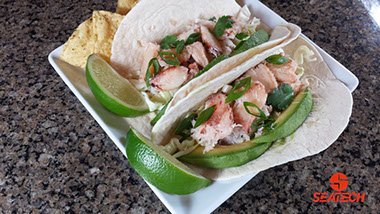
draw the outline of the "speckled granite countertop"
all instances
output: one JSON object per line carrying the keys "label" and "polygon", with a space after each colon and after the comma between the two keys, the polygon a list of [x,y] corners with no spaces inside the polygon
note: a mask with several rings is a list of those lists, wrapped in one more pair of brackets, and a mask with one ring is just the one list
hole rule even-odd
{"label": "speckled granite countertop", "polygon": [[[107,2],[99,0],[89,1],[72,0],[68,1],[17,1],[5,0],[0,2],[0,156],[0,213],[144,213],[167,213],[168,211],[140,177],[131,167],[127,160],[69,89],[47,61],[48,53],[65,42],[76,27],[91,15],[91,11],[101,9],[114,11],[116,7],[116,0]],[[360,85],[353,94],[354,100],[353,114],[350,123],[345,131],[332,146],[320,154],[261,172],[240,190],[218,208],[214,213],[255,213],[259,212],[278,213],[325,213],[329,212],[350,213],[379,213],[380,207],[379,125],[380,99],[379,92],[380,32],[379,27],[362,4],[369,1],[299,1],[295,2],[269,0],[264,3],[289,21],[298,24],[306,35],[350,70],[360,79]],[[336,172],[342,172],[351,179],[347,192],[365,192],[367,195],[364,203],[312,203],[313,193],[319,191],[329,192],[329,178]]]}

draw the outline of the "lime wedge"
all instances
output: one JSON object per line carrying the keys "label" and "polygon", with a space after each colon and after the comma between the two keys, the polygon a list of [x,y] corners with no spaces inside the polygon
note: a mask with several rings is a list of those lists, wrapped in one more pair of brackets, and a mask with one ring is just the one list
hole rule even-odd
{"label": "lime wedge", "polygon": [[120,116],[129,117],[135,117],[140,116],[149,112],[149,108],[140,92],[126,79],[121,76],[104,60],[100,56],[93,54],[88,57],[86,68],[86,76],[89,87],[98,101],[110,111]]}
{"label": "lime wedge", "polygon": [[164,151],[158,146],[154,144],[149,140],[137,132],[131,129],[127,134],[126,141],[126,151],[129,162],[140,175],[147,181],[161,190],[167,193],[180,195],[189,194],[209,185],[211,181],[199,175],[191,169]]}

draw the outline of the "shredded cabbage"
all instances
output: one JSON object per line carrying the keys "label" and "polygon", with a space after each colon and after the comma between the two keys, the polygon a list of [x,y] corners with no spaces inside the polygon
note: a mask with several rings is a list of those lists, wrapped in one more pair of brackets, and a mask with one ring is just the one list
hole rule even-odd
{"label": "shredded cabbage", "polygon": [[[165,151],[171,155],[172,155],[177,151],[177,147],[173,141],[172,138],[169,143],[164,146],[161,145],[160,147]],[[176,139],[175,137],[174,139]]]}
{"label": "shredded cabbage", "polygon": [[317,60],[317,58],[316,57],[312,58],[312,57],[315,53],[306,46],[305,45],[301,45],[295,52],[294,54],[294,58],[296,61],[298,65],[302,65],[305,59],[308,62],[312,62]]}
{"label": "shredded cabbage", "polygon": [[230,85],[226,85],[224,86],[223,87],[221,91],[225,94],[228,94],[232,89],[233,87]]}
{"label": "shredded cabbage", "polygon": [[280,48],[276,50],[271,54],[274,55],[283,54],[284,56],[285,52],[282,48]]}
{"label": "shredded cabbage", "polygon": [[246,27],[247,34],[250,36],[251,36],[256,32],[256,28],[259,26],[261,22],[260,19],[259,19],[255,17],[253,17],[253,18]]}
{"label": "shredded cabbage", "polygon": [[197,147],[200,146],[192,138],[191,140],[189,139],[185,140],[181,143],[178,138],[174,137],[172,137],[168,144],[164,146],[160,146],[162,149],[174,157],[177,158],[181,156],[185,155],[191,152]]}
{"label": "shredded cabbage", "polygon": [[164,105],[161,103],[157,103],[152,101],[148,94],[145,92],[141,92],[141,93],[143,96],[149,108],[149,109],[151,112],[157,110]]}

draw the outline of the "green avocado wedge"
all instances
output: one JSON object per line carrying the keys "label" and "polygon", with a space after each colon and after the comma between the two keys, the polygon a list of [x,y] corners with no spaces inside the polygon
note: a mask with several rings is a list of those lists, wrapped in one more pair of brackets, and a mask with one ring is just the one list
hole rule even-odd
{"label": "green avocado wedge", "polygon": [[214,168],[219,169],[233,167],[242,165],[248,162],[257,158],[262,154],[269,148],[272,143],[261,143],[259,144],[249,141],[238,144],[231,145],[225,146],[219,146],[208,152],[203,155],[204,146],[198,146],[195,150],[188,154],[177,158],[181,161],[195,165],[210,168]]}
{"label": "green avocado wedge", "polygon": [[312,99],[311,92],[307,89],[306,89],[299,93],[290,105],[276,120],[274,124],[276,124],[273,130],[266,135],[260,136],[252,140],[238,144],[223,146],[218,146],[209,152],[203,153],[204,147],[200,146],[190,153],[178,158],[181,161],[195,165],[211,168],[226,168],[240,166],[249,162],[257,158],[265,152],[272,144],[272,142],[290,135],[294,132],[301,126],[308,116],[312,108]]}
{"label": "green avocado wedge", "polygon": [[282,112],[280,116],[277,117],[273,125],[274,129],[269,132],[268,134],[260,136],[252,140],[252,142],[257,143],[261,143],[272,142],[290,135],[294,132],[301,126],[308,116],[311,110],[313,105],[311,92],[307,88],[297,95],[288,108]]}
{"label": "green avocado wedge", "polygon": [[210,186],[211,181],[201,176],[169,154],[140,134],[132,129],[130,129],[126,137],[126,153],[129,161],[133,168],[147,181],[159,189],[167,193],[183,195],[192,193],[204,187]]}

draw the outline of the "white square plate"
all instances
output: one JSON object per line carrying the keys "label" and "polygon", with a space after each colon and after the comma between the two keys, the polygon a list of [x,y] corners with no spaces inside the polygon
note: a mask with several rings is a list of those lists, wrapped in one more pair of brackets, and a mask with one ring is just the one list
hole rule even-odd
{"label": "white square plate", "polygon": [[[60,60],[60,56],[63,46],[61,46],[49,54],[49,61],[56,71],[76,96],[122,152],[126,156],[124,144],[126,134],[129,128],[128,124],[124,118],[115,115],[107,110],[99,104],[91,92],[87,84],[84,70],[70,65],[65,62]],[[225,181],[220,181],[214,182],[208,187],[200,190],[192,194],[182,196],[166,194],[148,183],[148,184],[154,192],[172,213],[186,213],[193,214],[210,213],[231,196],[258,173],[251,173],[253,174],[236,179]],[[359,83],[357,78],[353,74],[320,48],[303,35],[301,35],[313,44],[318,50],[336,77],[338,79],[345,84],[352,93]],[[286,21],[281,17],[257,0],[246,0],[240,1],[241,5],[247,5],[251,11],[253,15],[272,28]],[[203,200],[211,197],[214,200]]]}

